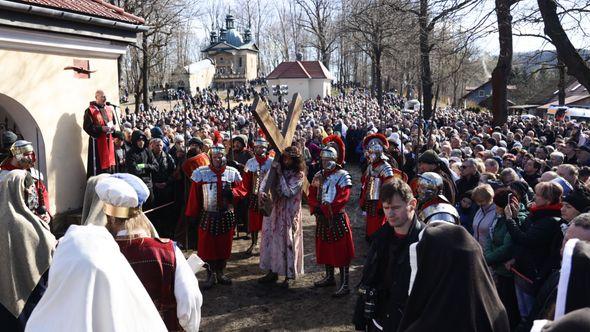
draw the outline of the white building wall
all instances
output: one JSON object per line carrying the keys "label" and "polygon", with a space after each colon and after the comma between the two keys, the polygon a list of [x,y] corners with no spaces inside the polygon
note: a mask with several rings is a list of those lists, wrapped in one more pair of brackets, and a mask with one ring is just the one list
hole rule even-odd
{"label": "white building wall", "polygon": [[[272,85],[288,85],[288,95],[283,97],[284,99],[290,101],[294,93],[299,93],[303,100],[309,99],[311,95],[310,94],[309,79],[271,79],[267,81],[270,92],[272,94]],[[270,95],[270,99],[277,102],[277,97],[273,95]]]}

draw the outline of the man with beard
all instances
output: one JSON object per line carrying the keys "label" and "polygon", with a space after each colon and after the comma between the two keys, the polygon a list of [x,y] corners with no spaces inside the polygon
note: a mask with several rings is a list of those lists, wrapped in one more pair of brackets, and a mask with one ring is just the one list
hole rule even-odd
{"label": "man with beard", "polygon": [[[34,213],[45,222],[50,222],[51,218],[49,207],[49,199],[47,189],[44,183],[42,174],[33,167],[36,161],[36,155],[33,149],[32,143],[24,140],[18,140],[10,147],[10,157],[6,158],[0,165],[0,172],[5,171],[9,171],[18,169],[25,170],[30,174],[34,182],[35,191],[31,193],[30,199]],[[0,180],[2,177],[0,174]]]}
{"label": "man with beard", "polygon": [[206,281],[202,285],[202,289],[209,289],[216,283],[227,285],[231,284],[231,279],[224,275],[223,270],[231,254],[233,236],[236,219],[233,206],[236,200],[245,196],[246,192],[243,187],[242,178],[237,169],[226,165],[225,150],[223,144],[218,143],[210,149],[211,161],[210,166],[202,166],[195,170],[191,176],[192,182],[186,210],[186,215],[190,217],[199,217],[198,242],[198,254],[208,264]]}
{"label": "man with beard", "polygon": [[308,200],[311,214],[315,215],[317,223],[316,230],[316,255],[317,263],[325,265],[326,273],[324,278],[314,283],[315,288],[335,285],[334,268],[339,266],[340,272],[340,285],[338,289],[332,296],[341,297],[350,293],[349,282],[349,266],[354,254],[354,244],[352,238],[352,229],[347,215],[344,208],[350,197],[350,189],[352,185],[350,174],[342,167],[345,155],[344,144],[337,135],[327,136],[323,141],[324,147],[320,153],[322,170],[316,173],[309,189]]}
{"label": "man with beard", "polygon": [[[280,158],[280,162],[274,161],[272,165],[276,172],[276,177],[273,184],[268,183],[269,176],[268,172],[261,186],[271,185],[272,201],[273,207],[271,215],[265,218],[262,227],[262,235],[260,255],[260,268],[270,271],[265,276],[259,279],[259,283],[273,283],[278,280],[278,275],[284,275],[285,279],[281,285],[284,289],[289,287],[289,280],[293,280],[303,273],[303,232],[301,216],[301,192],[304,176],[305,165],[299,148],[292,146],[286,148]],[[265,191],[260,192],[261,199],[267,199]]]}
{"label": "man with beard", "polygon": [[111,172],[114,165],[115,167],[114,141],[111,134],[115,131],[115,118],[113,106],[106,105],[106,98],[102,90],[97,90],[95,94],[95,101],[90,102],[90,106],[85,110],[83,126],[84,131],[89,135],[88,152],[88,162],[87,177],[106,172]]}
{"label": "man with beard", "polygon": [[252,238],[251,244],[246,253],[251,255],[258,241],[258,233],[262,228],[262,223],[263,217],[258,204],[258,195],[260,191],[262,181],[270,169],[273,159],[269,157],[267,151],[269,143],[262,134],[258,134],[261,135],[254,140],[254,157],[248,160],[245,165],[243,177],[244,187],[248,192],[248,230]]}
{"label": "man with beard", "polygon": [[408,249],[410,244],[418,241],[418,235],[425,225],[418,220],[416,210],[417,202],[413,195],[410,187],[400,179],[392,179],[381,186],[381,197],[384,214],[387,222],[374,234],[370,249],[363,270],[363,274],[359,290],[360,294],[355,308],[354,321],[357,330],[370,331],[382,330],[387,331],[396,331],[400,321],[407,297],[410,278],[410,267]]}

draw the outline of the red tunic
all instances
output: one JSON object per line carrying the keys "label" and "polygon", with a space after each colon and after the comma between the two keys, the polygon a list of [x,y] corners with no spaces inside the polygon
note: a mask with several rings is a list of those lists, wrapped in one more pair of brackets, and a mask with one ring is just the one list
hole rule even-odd
{"label": "red tunic", "polygon": [[[99,165],[101,170],[107,169],[115,165],[115,161],[114,142],[110,133],[108,134],[102,132],[95,138],[97,143]],[[107,126],[107,122],[113,122],[113,109],[109,106],[104,107],[107,117],[106,122],[99,109],[92,102],[89,107],[90,116],[94,125],[99,126]]]}
{"label": "red tunic", "polygon": [[[367,211],[366,220],[366,236],[369,237],[375,232],[386,222],[386,218],[382,211],[382,201],[379,199],[376,203],[375,209],[377,213],[372,214]],[[367,181],[367,177],[370,175],[366,171],[361,178],[361,182],[362,186],[361,194],[359,202],[361,208],[365,208],[367,193],[367,186],[365,185]],[[392,168],[394,176],[380,176],[381,184],[385,183],[389,179],[395,177],[407,181],[407,177],[404,173],[397,169]],[[376,169],[380,164],[385,162],[380,160],[372,164]]]}
{"label": "red tunic", "polygon": [[348,230],[344,236],[335,242],[329,242],[323,241],[316,233],[316,255],[317,263],[338,267],[342,267],[350,265],[351,260],[354,258],[355,252],[350,223],[348,216],[344,210],[344,208],[350,197],[350,187],[337,187],[337,191],[336,196],[330,205],[322,204],[318,201],[317,196],[318,187],[314,186],[309,186],[308,203],[310,207],[310,211],[313,215],[319,208],[324,216],[335,215],[339,213],[343,213]]}
{"label": "red tunic", "polygon": [[[42,180],[35,179],[35,185],[38,190],[38,191],[42,193],[42,201],[48,213],[51,215],[49,202],[48,193],[47,189],[45,185]],[[21,169],[11,164],[12,157],[7,159],[0,165],[0,170],[10,171],[14,170],[19,169]]]}
{"label": "red tunic", "polygon": [[[232,228],[229,232],[215,236],[207,230],[200,227],[198,229],[198,254],[204,261],[223,260],[230,258],[234,232]],[[190,217],[202,217],[203,206],[202,187],[206,183],[201,181],[197,182],[193,181],[191,187],[185,213]],[[237,200],[245,196],[246,194],[242,181],[237,181],[232,183],[232,191],[234,198],[234,206]],[[224,167],[218,170],[209,165],[210,170],[216,174],[218,188],[221,188],[221,184],[222,175],[226,168]],[[217,190],[217,202],[222,202],[221,190]]]}
{"label": "red tunic", "polygon": [[127,259],[129,263],[146,289],[162,318],[169,332],[182,330],[177,317],[177,305],[174,293],[175,281],[176,259],[174,246],[172,241],[164,239],[140,238],[133,239],[116,239],[122,253]]}
{"label": "red tunic", "polygon": [[[262,227],[263,216],[258,207],[257,201],[254,203],[249,205],[248,212],[248,229],[249,233],[252,233],[261,231]],[[253,173],[246,170],[243,175],[243,181],[244,187],[248,192],[247,199],[252,199],[257,200],[257,197],[250,197],[254,196],[253,191]],[[269,157],[266,154],[265,158],[260,158],[256,155],[255,157],[257,161],[260,165],[263,165]],[[261,176],[265,176],[262,173]],[[262,179],[259,180],[262,181]]]}

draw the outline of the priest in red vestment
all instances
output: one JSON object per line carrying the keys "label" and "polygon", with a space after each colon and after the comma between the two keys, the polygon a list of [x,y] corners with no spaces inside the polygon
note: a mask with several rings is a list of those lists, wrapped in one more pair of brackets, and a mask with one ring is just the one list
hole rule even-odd
{"label": "priest in red vestment", "polygon": [[111,172],[115,164],[115,158],[114,141],[112,135],[115,129],[115,122],[114,109],[110,106],[106,104],[106,98],[103,91],[99,90],[95,92],[95,100],[90,103],[89,107],[85,110],[83,126],[84,131],[89,135],[87,171],[87,177],[93,176],[98,174]]}

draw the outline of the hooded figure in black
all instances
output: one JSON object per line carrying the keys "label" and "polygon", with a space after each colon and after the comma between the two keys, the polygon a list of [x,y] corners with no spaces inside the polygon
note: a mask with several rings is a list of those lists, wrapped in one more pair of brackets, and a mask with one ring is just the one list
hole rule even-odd
{"label": "hooded figure in black", "polygon": [[429,224],[420,235],[420,241],[410,246],[410,263],[412,270],[410,278],[410,293],[398,331],[411,331],[498,332],[510,331],[507,314],[496,292],[491,275],[488,269],[480,246],[468,232],[462,227],[443,222],[434,221]]}
{"label": "hooded figure in black", "polygon": [[553,322],[545,320],[535,321],[535,326],[529,331],[534,332],[590,332],[590,308],[583,308],[571,312],[565,315],[561,318]]}
{"label": "hooded figure in black", "polygon": [[131,149],[126,154],[126,167],[127,173],[133,174],[142,179],[142,181],[146,184],[150,191],[150,197],[146,203],[148,206],[153,199],[153,191],[152,174],[158,170],[158,165],[152,152],[147,147],[147,138],[141,131],[137,130],[132,133],[131,143]]}
{"label": "hooded figure in black", "polygon": [[577,239],[571,239],[564,246],[557,296],[555,312],[555,320],[572,311],[586,307],[590,307],[590,244],[584,241]]}

